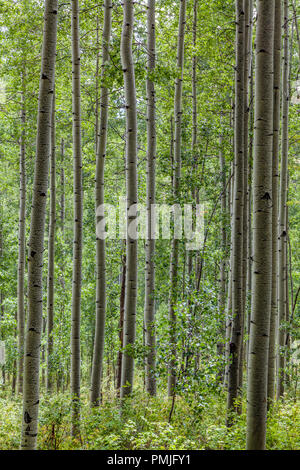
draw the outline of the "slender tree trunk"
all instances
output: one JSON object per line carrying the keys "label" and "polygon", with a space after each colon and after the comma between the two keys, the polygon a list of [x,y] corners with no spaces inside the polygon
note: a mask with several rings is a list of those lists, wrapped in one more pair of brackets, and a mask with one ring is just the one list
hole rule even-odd
{"label": "slender tree trunk", "polygon": [[125,253],[122,259],[121,285],[120,298],[120,312],[119,329],[119,333],[120,349],[118,353],[117,378],[117,394],[120,398],[121,379],[122,367],[122,355],[123,357],[122,349],[124,338],[124,320],[125,298],[126,274],[126,256]]}
{"label": "slender tree trunk", "polygon": [[256,39],[255,107],[254,161],[253,178],[253,289],[249,353],[248,386],[247,401],[247,450],[264,450],[266,435],[268,364],[272,278],[272,181],[273,117],[273,76],[274,22],[275,3],[268,0],[261,0],[258,4],[258,15]]}
{"label": "slender tree trunk", "polygon": [[[219,291],[219,311],[220,335],[221,337],[217,345],[217,351],[223,363],[224,342],[224,328],[226,331],[226,327],[224,327],[224,318],[226,302],[226,231],[226,176],[225,159],[223,149],[223,137],[224,136],[220,135],[219,142],[219,158],[221,178],[222,191],[221,198],[221,242],[222,258],[220,263],[219,280],[220,284]],[[219,378],[221,381],[224,379],[223,364],[222,364],[220,368]]]}
{"label": "slender tree trunk", "polygon": [[56,217],[56,145],[55,141],[56,137],[55,128],[55,92],[54,90],[52,108],[51,131],[51,143],[50,166],[50,212],[49,229],[48,252],[48,264],[47,293],[47,375],[46,388],[48,393],[51,393],[53,389],[53,385],[54,375],[52,353],[53,355],[53,337],[54,315],[54,283],[55,261],[55,239]]}
{"label": "slender tree trunk", "polygon": [[149,75],[147,79],[147,229],[146,252],[145,281],[145,302],[144,313],[145,335],[146,357],[145,370],[146,390],[151,396],[156,396],[156,380],[155,373],[156,359],[155,314],[155,240],[152,235],[153,229],[151,215],[151,205],[155,203],[155,196],[156,186],[155,182],[156,144],[155,88],[154,83],[150,77],[155,70],[155,0],[148,0],[147,21],[147,30],[148,38],[147,42],[148,64],[147,69]]}
{"label": "slender tree trunk", "polygon": [[[96,268],[97,272],[96,295],[96,321],[94,345],[91,386],[91,403],[96,406],[100,405],[101,381],[103,363],[105,332],[106,294],[106,277],[105,254],[105,239],[102,239],[97,236],[96,245]],[[98,138],[96,180],[96,210],[104,204],[104,168],[106,152],[109,94],[109,90],[102,85],[100,100],[100,126]],[[105,74],[105,68],[109,59],[109,46],[111,31],[111,20],[112,4],[111,0],[106,0],[104,4],[104,24],[102,42],[102,61],[101,78],[104,82]],[[101,216],[97,218],[96,223],[100,222],[103,223],[104,211]]]}
{"label": "slender tree trunk", "polygon": [[72,36],[72,100],[73,122],[73,159],[74,181],[74,233],[73,256],[72,298],[72,316],[71,339],[71,384],[72,406],[72,435],[77,436],[80,431],[80,327],[81,295],[82,247],[82,214],[83,210],[82,191],[82,170],[81,147],[81,118],[80,77],[80,57],[79,34],[79,7],[78,0],[72,0],[71,26]]}
{"label": "slender tree trunk", "polygon": [[55,67],[58,7],[57,0],[46,0],[45,8],[43,42],[38,114],[36,152],[32,209],[31,218],[28,261],[28,320],[26,328],[26,336],[24,372],[23,409],[22,436],[21,449],[32,450],[36,448],[38,421],[39,391],[39,374],[42,321],[42,274],[44,243],[46,200],[48,185],[48,177],[50,146],[51,120],[52,101],[54,88],[54,77]]}
{"label": "slender tree trunk", "polygon": [[[177,50],[177,67],[179,78],[176,78],[175,85],[174,110],[174,120],[175,124],[174,135],[174,183],[173,190],[174,202],[179,202],[180,193],[181,161],[182,103],[182,88],[184,60],[184,46],[186,15],[186,0],[181,0],[180,5]],[[168,395],[172,397],[175,393],[176,381],[176,350],[177,346],[176,335],[176,308],[178,292],[178,273],[179,251],[179,240],[174,237],[172,241],[170,271],[170,285],[169,308],[170,347],[170,356],[168,371]]]}
{"label": "slender tree trunk", "polygon": [[26,115],[24,91],[24,75],[22,75],[22,84],[23,88],[22,92],[21,121],[22,128],[20,142],[20,195],[19,218],[19,245],[18,268],[18,312],[17,316],[18,334],[18,350],[17,373],[17,392],[22,393],[23,389],[24,350],[25,328],[25,303],[24,305],[25,270],[26,258],[25,260],[26,242],[26,158],[25,135]]}
{"label": "slender tree trunk", "polygon": [[[243,199],[243,265],[242,306],[243,310],[242,315],[242,329],[241,348],[239,366],[239,392],[242,393],[245,350],[244,345],[245,322],[247,303],[247,283],[248,263],[249,259],[248,252],[248,236],[249,232],[248,221],[248,200],[249,196],[248,177],[248,147],[249,141],[248,137],[249,125],[249,77],[250,55],[250,45],[252,45],[252,29],[251,25],[252,1],[245,1],[244,7],[245,17],[244,58],[244,111],[244,164]],[[241,405],[240,403],[238,412],[242,411]]]}
{"label": "slender tree trunk", "polygon": [[275,13],[274,36],[274,88],[273,119],[273,165],[272,188],[272,198],[273,202],[272,213],[272,297],[271,310],[270,329],[269,350],[268,373],[268,403],[274,399],[275,389],[276,367],[276,344],[278,317],[277,292],[278,268],[278,189],[279,167],[279,146],[280,124],[280,102],[281,68],[281,23],[282,19],[281,4],[281,0],[275,0]]}
{"label": "slender tree trunk", "polygon": [[284,358],[285,332],[282,325],[285,320],[286,298],[286,256],[287,232],[286,221],[287,199],[288,184],[287,180],[288,170],[288,151],[289,143],[288,136],[289,114],[289,25],[288,21],[289,13],[289,5],[288,0],[284,0],[283,25],[284,40],[283,45],[283,64],[282,87],[282,132],[281,155],[281,163],[279,205],[279,235],[278,258],[278,325],[278,345],[279,349],[278,353],[277,376],[277,400],[284,394]]}
{"label": "slender tree trunk", "polygon": [[245,49],[244,45],[245,39],[244,4],[244,0],[236,0],[236,66],[235,89],[235,160],[234,183],[233,217],[232,236],[232,327],[230,343],[230,361],[228,375],[227,422],[228,426],[232,423],[231,412],[238,409],[236,402],[238,397],[239,385],[239,365],[241,358],[241,349],[243,322],[243,226],[244,184],[244,59]]}
{"label": "slender tree trunk", "polygon": [[121,399],[132,393],[134,373],[134,353],[136,329],[137,278],[137,228],[136,224],[137,220],[137,129],[136,92],[135,81],[135,77],[132,47],[134,16],[134,4],[133,0],[124,0],[123,9],[123,25],[121,43],[121,55],[124,78],[126,117],[126,179],[127,201],[127,231],[126,254],[126,278],[125,301],[124,324],[124,333],[121,386]]}

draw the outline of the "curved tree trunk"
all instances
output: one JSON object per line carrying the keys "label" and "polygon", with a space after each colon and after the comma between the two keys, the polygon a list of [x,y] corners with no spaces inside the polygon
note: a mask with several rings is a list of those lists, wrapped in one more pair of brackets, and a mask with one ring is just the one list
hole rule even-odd
{"label": "curved tree trunk", "polygon": [[80,69],[79,25],[79,7],[78,0],[72,0],[71,26],[72,34],[72,100],[73,122],[73,160],[74,182],[74,233],[73,256],[72,298],[72,315],[71,338],[71,384],[72,406],[72,435],[75,436],[79,434],[80,417],[80,327],[81,293],[82,249],[82,170],[81,147],[81,126]]}
{"label": "curved tree trunk", "polygon": [[21,449],[31,450],[36,448],[38,421],[39,391],[39,374],[42,321],[42,274],[44,243],[45,221],[46,202],[48,186],[48,178],[50,147],[51,117],[53,95],[56,51],[57,23],[58,4],[57,0],[46,0],[45,8],[43,42],[38,114],[33,196],[30,231],[28,261],[28,320],[26,330],[26,339],[24,369],[23,413]]}
{"label": "curved tree trunk", "polygon": [[127,230],[126,253],[126,277],[125,298],[123,356],[122,365],[121,388],[121,399],[128,395],[132,392],[134,375],[134,352],[136,329],[137,278],[137,230],[136,226],[137,212],[136,208],[137,200],[137,121],[136,98],[135,76],[132,49],[133,28],[134,20],[134,4],[133,0],[124,0],[123,9],[123,25],[121,43],[121,55],[124,78],[126,117],[126,180],[127,202]]}
{"label": "curved tree trunk", "polygon": [[[100,403],[101,385],[101,378],[102,374],[105,334],[106,293],[105,243],[105,240],[97,237],[96,244],[96,268],[97,272],[96,291],[96,321],[93,358],[91,385],[91,404],[97,407]],[[101,86],[100,104],[100,130],[97,129],[98,139],[96,177],[96,209],[104,203],[104,168],[106,152],[109,94],[107,87]],[[102,42],[102,63],[101,78],[104,79],[105,67],[109,59],[109,44],[111,32],[111,20],[112,4],[111,0],[106,0],[104,4],[104,24]],[[104,216],[103,212],[103,216],[97,217],[96,223],[101,222]]]}
{"label": "curved tree trunk", "polygon": [[[175,85],[174,110],[174,121],[175,125],[174,134],[174,170],[173,191],[174,203],[178,202],[180,195],[181,161],[181,133],[182,111],[182,88],[184,60],[184,45],[186,17],[186,0],[181,0],[179,18],[177,50],[177,69],[180,77],[176,78]],[[172,241],[170,269],[170,284],[169,307],[170,348],[170,356],[168,371],[168,395],[172,397],[175,393],[176,381],[176,350],[177,346],[176,335],[176,308],[178,291],[178,272],[179,250],[179,241],[174,237]]]}
{"label": "curved tree trunk", "polygon": [[[156,396],[156,379],[155,374],[156,356],[155,345],[156,347],[155,328],[155,240],[151,238],[153,230],[151,216],[151,205],[155,203],[155,192],[156,188],[155,179],[156,150],[155,93],[155,88],[154,83],[148,76],[147,81],[147,229],[145,279],[145,302],[144,315],[145,333],[146,361],[145,368],[146,390],[151,396]],[[153,74],[155,67],[155,0],[148,0],[147,21],[147,30],[148,38],[147,42],[148,64],[147,70],[149,75]]]}
{"label": "curved tree trunk", "polygon": [[268,363],[272,277],[272,182],[273,118],[273,60],[274,38],[274,3],[267,0],[261,0],[258,4],[258,17],[256,39],[255,107],[254,156],[253,181],[253,279],[252,283],[253,289],[249,353],[247,408],[247,450],[264,450],[266,435]]}

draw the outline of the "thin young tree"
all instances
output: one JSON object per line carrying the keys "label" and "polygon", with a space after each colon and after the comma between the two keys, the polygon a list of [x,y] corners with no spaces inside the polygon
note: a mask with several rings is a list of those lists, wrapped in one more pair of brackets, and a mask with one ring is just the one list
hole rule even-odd
{"label": "thin young tree", "polygon": [[24,363],[24,380],[21,448],[25,450],[36,450],[38,425],[40,352],[42,325],[42,302],[43,298],[42,281],[44,242],[46,203],[48,184],[48,178],[50,147],[52,102],[54,89],[57,30],[58,4],[57,0],[46,0],[45,6],[42,59],[39,93],[36,148],[33,195],[30,230],[28,261],[28,319],[26,327],[26,337]]}
{"label": "thin young tree", "polygon": [[[96,322],[94,344],[91,384],[91,404],[97,407],[100,403],[101,385],[101,377],[102,373],[105,335],[106,292],[105,242],[105,239],[100,237],[97,233],[96,248],[96,268],[97,272],[96,291]],[[109,59],[109,45],[111,33],[111,20],[112,4],[111,0],[106,0],[104,4],[104,23],[102,41],[102,56],[101,79],[102,83],[100,95],[100,129],[97,129],[98,136],[97,142],[96,189],[95,200],[96,210],[104,205],[104,168],[106,152],[107,132],[109,97],[109,90],[104,84],[105,74],[107,63]],[[97,217],[96,223],[104,223],[104,211]]]}
{"label": "thin young tree", "polygon": [[286,288],[287,266],[286,260],[287,230],[287,202],[288,180],[288,154],[289,140],[288,136],[289,116],[289,4],[288,0],[284,0],[283,21],[283,59],[282,82],[282,131],[281,154],[280,184],[279,201],[279,234],[278,257],[278,322],[279,326],[278,333],[278,348],[279,346],[277,365],[277,390],[276,395],[278,399],[284,394],[284,377],[285,357],[284,353],[285,341],[285,330],[283,325],[286,319],[286,306],[288,293]]}
{"label": "thin young tree", "polygon": [[47,370],[46,389],[48,393],[52,393],[53,387],[54,372],[52,355],[53,353],[53,338],[54,316],[54,283],[55,261],[55,240],[56,218],[56,145],[55,141],[56,137],[55,126],[55,90],[53,96],[51,123],[51,143],[50,166],[50,207],[49,228],[48,251],[48,265],[47,288]]}
{"label": "thin young tree", "polygon": [[229,349],[228,385],[227,406],[228,415],[226,420],[229,426],[232,422],[232,412],[238,410],[237,402],[239,391],[239,366],[241,358],[241,349],[243,322],[243,219],[244,193],[244,108],[245,104],[244,99],[244,69],[245,39],[244,0],[236,0],[236,61],[235,84],[235,105],[234,132],[235,136],[234,149],[234,186],[233,209],[232,232],[232,255],[231,259],[232,263],[231,267],[232,279],[232,320],[231,335]]}
{"label": "thin young tree", "polygon": [[138,246],[137,241],[137,126],[136,91],[134,65],[132,48],[134,17],[134,4],[133,0],[124,0],[123,7],[123,22],[121,42],[121,55],[124,80],[126,116],[126,181],[127,203],[127,226],[126,249],[126,274],[125,297],[123,352],[120,397],[123,399],[132,392],[134,376],[134,351],[136,331],[137,276],[137,259],[138,255],[137,250]]}
{"label": "thin young tree", "polygon": [[[183,78],[184,56],[184,47],[186,16],[186,0],[181,0],[180,5],[178,33],[177,48],[177,65],[178,77],[175,82],[174,111],[174,151],[173,149],[174,158],[173,196],[175,202],[179,202],[180,194],[181,162],[182,107],[182,90]],[[176,350],[177,346],[176,335],[176,308],[178,293],[178,272],[179,250],[179,241],[174,235],[172,241],[170,267],[170,282],[169,305],[169,316],[170,342],[170,357],[168,369],[168,396],[174,396],[176,384]]]}
{"label": "thin young tree", "polygon": [[252,302],[249,356],[247,402],[247,450],[264,450],[266,437],[267,402],[268,362],[270,323],[272,280],[272,181],[273,119],[273,103],[274,21],[275,3],[268,0],[260,0],[257,5],[258,9],[256,37],[255,105],[254,154],[253,179],[253,263]]}
{"label": "thin young tree", "polygon": [[272,188],[272,198],[273,202],[272,211],[272,299],[270,325],[269,353],[268,366],[268,403],[274,400],[276,372],[276,348],[278,316],[278,298],[277,294],[278,268],[278,191],[279,169],[279,147],[280,125],[280,100],[281,78],[281,37],[282,15],[281,0],[275,0],[274,46],[274,77],[273,120],[273,165]]}
{"label": "thin young tree", "polygon": [[72,0],[71,22],[72,42],[72,103],[73,125],[73,161],[74,183],[74,223],[73,228],[74,232],[73,255],[72,296],[72,315],[71,338],[71,384],[72,406],[72,436],[78,436],[80,428],[80,332],[81,298],[82,266],[82,223],[83,211],[82,188],[82,168],[81,145],[81,105],[80,82],[80,56],[79,33],[79,4],[78,0]]}
{"label": "thin young tree", "polygon": [[151,208],[156,200],[155,196],[156,186],[155,178],[156,152],[156,145],[155,86],[151,76],[155,70],[155,0],[148,0],[147,19],[147,48],[148,60],[147,69],[148,73],[147,82],[147,229],[146,252],[145,279],[145,298],[144,315],[146,356],[145,361],[145,369],[146,390],[151,396],[156,396],[156,379],[155,374],[156,356],[155,345],[156,347],[155,327],[155,240],[152,234],[154,228],[152,227]]}
{"label": "thin young tree", "polygon": [[25,286],[25,265],[26,261],[25,257],[26,247],[26,148],[25,139],[26,133],[25,129],[26,123],[25,93],[24,86],[24,71],[22,77],[21,108],[21,122],[20,151],[20,183],[19,216],[19,233],[18,242],[19,246],[18,263],[18,286],[17,290],[18,302],[17,325],[18,333],[18,350],[17,373],[17,392],[22,394],[23,388],[24,351],[25,327],[25,306],[24,302]]}

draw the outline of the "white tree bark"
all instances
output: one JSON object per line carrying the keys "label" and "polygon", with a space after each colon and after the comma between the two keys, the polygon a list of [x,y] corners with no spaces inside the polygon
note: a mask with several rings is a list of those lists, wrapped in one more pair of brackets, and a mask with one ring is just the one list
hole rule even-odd
{"label": "white tree bark", "polygon": [[39,390],[39,374],[42,321],[42,275],[44,244],[46,200],[47,196],[50,147],[51,115],[54,86],[54,81],[56,50],[58,0],[46,0],[45,7],[42,58],[37,127],[36,154],[35,163],[33,196],[30,231],[28,261],[28,320],[26,328],[26,338],[24,370],[22,438],[21,448],[25,450],[32,450],[36,448],[38,424]]}
{"label": "white tree bark", "polygon": [[82,214],[83,210],[82,191],[82,169],[81,146],[81,108],[80,85],[80,57],[79,34],[79,5],[78,0],[72,0],[71,24],[72,38],[72,101],[73,123],[73,160],[74,182],[74,226],[73,263],[72,292],[72,315],[71,338],[71,384],[72,406],[72,435],[75,436],[79,434],[80,409],[80,322],[81,300],[81,292],[82,250]]}
{"label": "white tree bark", "polygon": [[[145,279],[145,302],[144,313],[145,335],[146,357],[145,369],[146,389],[150,395],[156,396],[156,379],[155,374],[156,356],[155,345],[156,347],[155,327],[155,241],[151,236],[153,230],[151,216],[151,205],[156,203],[155,195],[156,187],[155,176],[156,154],[156,137],[155,88],[153,80],[148,75],[147,82],[147,229]],[[147,70],[149,75],[154,73],[155,67],[155,0],[148,0],[147,21],[147,45],[148,61]]]}
{"label": "white tree bark", "polygon": [[259,0],[258,7],[256,42],[255,104],[254,155],[253,184],[253,260],[252,303],[249,356],[247,402],[247,450],[264,450],[266,435],[268,363],[272,278],[272,182],[273,118],[273,71],[274,29],[274,11],[275,3],[268,0]]}
{"label": "white tree bark", "polygon": [[[97,272],[96,291],[96,321],[91,384],[91,404],[97,407],[100,403],[101,383],[101,377],[102,373],[105,335],[106,294],[106,277],[105,254],[105,240],[101,239],[97,237],[96,244],[96,268]],[[100,130],[97,129],[98,136],[97,140],[98,144],[97,153],[96,182],[96,209],[104,203],[104,169],[106,152],[107,132],[109,97],[109,91],[105,86],[101,86],[100,103]],[[105,68],[109,59],[109,46],[111,31],[111,18],[112,4],[111,0],[106,0],[104,4],[104,24],[102,40],[102,58],[101,79],[104,80]],[[96,224],[102,221],[103,217],[96,217]]]}
{"label": "white tree bark", "polygon": [[127,231],[126,254],[126,276],[125,299],[123,353],[122,365],[121,388],[121,399],[128,395],[132,392],[134,376],[134,352],[136,328],[137,277],[137,229],[136,225],[137,214],[134,207],[137,203],[137,121],[136,98],[135,76],[132,49],[133,30],[134,20],[134,4],[133,0],[124,0],[123,7],[123,23],[121,43],[121,56],[124,79],[126,118],[126,180],[127,202]]}

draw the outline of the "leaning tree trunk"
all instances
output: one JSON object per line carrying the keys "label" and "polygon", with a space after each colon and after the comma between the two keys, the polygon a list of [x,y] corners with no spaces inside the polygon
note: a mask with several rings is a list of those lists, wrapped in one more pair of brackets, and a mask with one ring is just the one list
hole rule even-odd
{"label": "leaning tree trunk", "polygon": [[255,106],[254,157],[253,180],[253,260],[252,303],[249,356],[247,403],[247,450],[265,450],[267,407],[268,353],[269,343],[271,300],[272,278],[272,189],[273,109],[273,61],[274,39],[274,3],[267,0],[261,0],[258,4],[258,14],[256,40]]}
{"label": "leaning tree trunk", "polygon": [[51,143],[50,166],[50,212],[49,229],[48,252],[48,267],[47,290],[47,372],[46,389],[48,393],[51,393],[53,389],[54,371],[52,353],[53,355],[53,337],[54,315],[54,281],[55,259],[55,238],[56,216],[56,149],[55,140],[56,136],[55,129],[55,92],[54,90],[52,108],[51,131]]}
{"label": "leaning tree trunk", "polygon": [[[181,164],[181,144],[182,110],[182,88],[184,60],[184,46],[186,15],[186,0],[181,0],[179,18],[177,50],[177,67],[179,78],[176,78],[175,85],[174,108],[174,119],[175,123],[174,140],[174,168],[173,191],[174,202],[179,202],[180,192]],[[176,308],[178,291],[178,272],[179,250],[179,240],[174,236],[172,241],[170,269],[170,284],[169,307],[170,348],[170,357],[168,369],[168,395],[172,397],[175,393],[176,381],[176,350],[177,346],[176,335]]]}
{"label": "leaning tree trunk", "polygon": [[228,373],[227,420],[228,425],[232,423],[231,414],[233,411],[237,411],[236,401],[238,397],[239,385],[239,365],[241,358],[241,348],[243,321],[243,218],[244,192],[244,59],[245,49],[244,45],[245,39],[244,6],[244,0],[236,0],[236,65],[235,88],[235,127],[234,188],[233,211],[232,234],[232,324],[230,343],[229,347],[230,353],[230,361]]}
{"label": "leaning tree trunk", "polygon": [[273,204],[272,213],[272,296],[271,307],[270,330],[269,349],[268,372],[268,405],[274,398],[275,391],[276,363],[276,344],[278,315],[277,292],[278,270],[278,189],[279,167],[279,146],[280,124],[280,96],[281,74],[281,19],[282,14],[281,9],[281,0],[275,0],[275,13],[274,36],[274,79],[273,128],[273,162],[272,193]]}
{"label": "leaning tree trunk", "polygon": [[285,342],[285,331],[283,325],[284,321],[285,323],[287,294],[286,289],[286,278],[287,274],[286,259],[287,230],[286,221],[288,180],[288,151],[289,141],[288,137],[289,99],[289,25],[288,21],[289,11],[289,5],[288,0],[284,0],[284,21],[283,25],[284,37],[283,49],[284,55],[282,85],[282,132],[281,155],[280,190],[279,213],[279,235],[278,258],[278,321],[279,325],[278,336],[278,345],[279,349],[278,356],[277,379],[277,400],[284,394],[284,376],[285,356],[284,352]]}
{"label": "leaning tree trunk", "polygon": [[72,435],[75,436],[79,434],[80,417],[80,322],[81,300],[81,292],[82,250],[82,167],[81,148],[81,112],[80,108],[81,104],[80,93],[80,58],[79,35],[79,7],[78,0],[72,0],[71,26],[72,34],[72,101],[73,123],[73,160],[74,182],[74,233],[73,256],[72,298],[72,316],[71,339],[71,384],[72,406]]}
{"label": "leaning tree trunk", "polygon": [[[96,246],[96,268],[97,272],[96,291],[96,321],[93,358],[91,385],[91,404],[98,407],[100,403],[101,385],[101,378],[102,374],[105,334],[106,293],[105,243],[105,239],[101,238],[97,235]],[[96,178],[96,209],[104,204],[104,168],[106,152],[109,94],[109,90],[102,85],[100,99],[100,126],[98,138]],[[105,68],[109,59],[109,44],[111,32],[111,18],[112,4],[111,0],[106,0],[104,6],[104,24],[102,42],[102,63],[101,78],[103,83],[105,76]],[[96,223],[103,223],[104,212],[97,218]]]}
{"label": "leaning tree trunk", "polygon": [[17,326],[18,332],[18,350],[17,373],[17,393],[23,393],[23,380],[24,358],[24,345],[25,323],[24,287],[25,283],[25,265],[26,261],[25,257],[26,245],[26,169],[25,125],[26,125],[26,113],[24,99],[24,75],[22,75],[22,95],[21,118],[21,124],[22,126],[20,142],[20,195],[19,218],[19,245],[18,268],[18,287],[17,291],[18,301]]}
{"label": "leaning tree trunk", "polygon": [[24,369],[23,413],[21,449],[31,450],[36,448],[38,424],[39,390],[39,374],[42,321],[42,272],[43,260],[46,204],[48,185],[48,177],[50,146],[52,99],[53,99],[56,50],[58,1],[54,0],[46,0],[45,7],[42,60],[39,95],[39,101],[37,125],[36,157],[35,162],[33,195],[28,256],[28,318],[26,330],[26,339]]}
{"label": "leaning tree trunk", "polygon": [[145,370],[146,390],[151,396],[156,396],[156,379],[155,375],[156,355],[155,346],[156,342],[155,333],[155,261],[155,241],[152,235],[153,230],[151,216],[151,205],[155,203],[155,174],[156,152],[155,91],[155,87],[151,75],[155,70],[155,0],[148,0],[147,21],[147,28],[148,38],[147,42],[148,62],[147,70],[149,75],[147,79],[147,222],[146,258],[145,275],[145,302],[144,313],[145,335],[146,357]]}
{"label": "leaning tree trunk", "polygon": [[134,4],[133,0],[124,0],[123,9],[123,23],[121,43],[121,51],[122,65],[124,77],[126,117],[126,180],[127,202],[127,229],[126,252],[126,279],[125,298],[123,356],[122,365],[121,390],[121,399],[132,393],[134,374],[134,352],[136,329],[137,278],[137,229],[136,225],[137,219],[137,123],[136,97],[135,76],[132,49],[133,28],[134,20]]}

